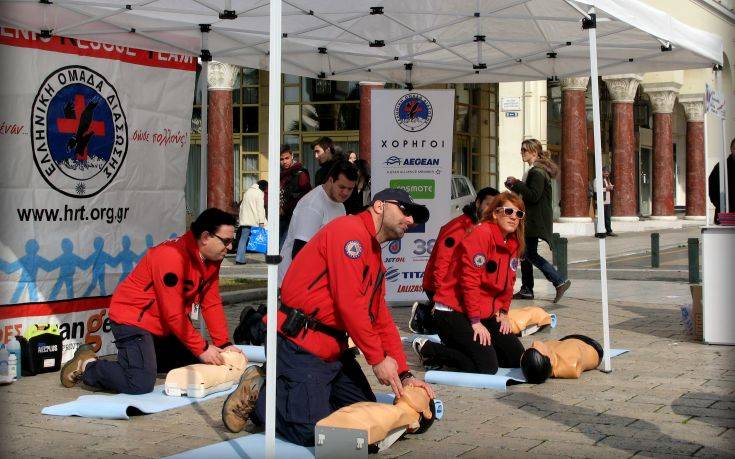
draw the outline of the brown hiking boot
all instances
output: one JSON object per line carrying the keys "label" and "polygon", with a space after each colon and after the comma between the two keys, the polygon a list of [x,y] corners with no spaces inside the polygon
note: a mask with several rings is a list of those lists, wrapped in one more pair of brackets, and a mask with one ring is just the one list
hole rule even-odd
{"label": "brown hiking boot", "polygon": [[96,355],[91,345],[85,344],[79,346],[71,360],[70,360],[60,369],[60,381],[63,386],[69,388],[73,386],[82,379],[84,362],[88,360],[96,360]]}
{"label": "brown hiking boot", "polygon": [[247,423],[250,415],[256,404],[260,390],[265,380],[265,370],[256,365],[246,368],[240,379],[238,386],[227,398],[224,403],[222,409],[222,419],[226,428],[232,432],[236,433],[241,431]]}

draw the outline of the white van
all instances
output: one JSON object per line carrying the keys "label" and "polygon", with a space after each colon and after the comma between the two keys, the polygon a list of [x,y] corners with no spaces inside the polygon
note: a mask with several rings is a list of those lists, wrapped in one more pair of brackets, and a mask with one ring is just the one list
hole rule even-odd
{"label": "white van", "polygon": [[451,186],[451,205],[450,210],[451,218],[459,216],[462,212],[464,206],[473,202],[476,200],[476,192],[468,177],[461,175],[452,175]]}

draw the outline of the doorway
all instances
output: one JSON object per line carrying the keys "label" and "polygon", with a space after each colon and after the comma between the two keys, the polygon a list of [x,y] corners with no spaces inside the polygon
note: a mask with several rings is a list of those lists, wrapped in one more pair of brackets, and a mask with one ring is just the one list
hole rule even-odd
{"label": "doorway", "polygon": [[648,217],[652,214],[652,204],[651,200],[652,190],[651,180],[652,174],[652,149],[649,147],[641,146],[639,150],[639,207],[641,216]]}

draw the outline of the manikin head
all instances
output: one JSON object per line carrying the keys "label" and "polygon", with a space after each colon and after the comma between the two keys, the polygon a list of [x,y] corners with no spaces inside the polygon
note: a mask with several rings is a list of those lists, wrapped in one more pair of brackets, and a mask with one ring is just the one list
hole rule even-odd
{"label": "manikin head", "polygon": [[368,209],[372,216],[376,229],[376,239],[381,243],[402,238],[409,227],[415,224],[422,224],[429,220],[429,211],[425,206],[415,203],[408,193],[401,189],[389,188],[376,193]]}
{"label": "manikin head", "polygon": [[520,364],[523,374],[528,382],[534,384],[539,384],[544,382],[552,375],[552,367],[548,349],[544,343],[540,341],[534,341],[531,347],[527,348],[522,355]]}
{"label": "manikin head", "polygon": [[191,225],[191,230],[197,242],[200,254],[204,260],[213,261],[222,261],[230,248],[231,249],[235,234],[235,228],[236,222],[233,216],[217,208],[209,208],[201,213]]}
{"label": "manikin head", "polygon": [[406,430],[410,433],[423,433],[432,425],[436,417],[434,400],[430,399],[428,394],[424,388],[412,386],[404,387],[404,392],[402,396],[394,400],[395,405],[409,412],[415,412],[419,413],[419,423],[418,427],[411,428],[411,426]]}
{"label": "manikin head", "polygon": [[355,187],[356,182],[358,178],[358,172],[355,166],[351,163],[347,161],[342,160],[335,163],[330,170],[327,181],[322,185],[326,193],[333,202],[344,203],[351,195]]}

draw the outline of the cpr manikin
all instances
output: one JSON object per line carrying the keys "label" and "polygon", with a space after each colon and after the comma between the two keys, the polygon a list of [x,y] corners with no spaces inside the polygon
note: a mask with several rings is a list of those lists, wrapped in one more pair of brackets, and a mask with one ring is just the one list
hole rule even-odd
{"label": "cpr manikin", "polygon": [[581,335],[571,335],[558,340],[534,341],[531,347],[526,350],[521,358],[521,367],[524,375],[529,383],[543,383],[548,377],[574,379],[579,378],[582,372],[598,368],[603,356],[603,351],[599,343],[589,337]]}
{"label": "cpr manikin", "polygon": [[532,330],[535,326],[535,331],[545,326],[548,326],[552,324],[552,316],[538,306],[527,306],[529,307],[515,308],[511,308],[508,313],[511,325],[512,333],[518,335],[527,330]]}
{"label": "cpr manikin", "polygon": [[403,395],[395,401],[393,405],[374,402],[359,402],[339,409],[317,423],[317,427],[327,427],[362,430],[367,432],[368,444],[373,445],[380,442],[396,431],[400,432],[393,440],[394,442],[404,431],[410,433],[422,433],[428,429],[435,419],[434,403],[423,388],[411,386],[405,386]]}
{"label": "cpr manikin", "polygon": [[248,361],[244,354],[237,352],[222,352],[221,355],[225,363],[224,365],[194,364],[172,370],[167,374],[165,382],[165,391],[167,395],[176,396],[185,396],[199,398],[212,393],[229,389],[237,383],[246,367]]}

